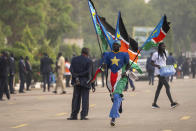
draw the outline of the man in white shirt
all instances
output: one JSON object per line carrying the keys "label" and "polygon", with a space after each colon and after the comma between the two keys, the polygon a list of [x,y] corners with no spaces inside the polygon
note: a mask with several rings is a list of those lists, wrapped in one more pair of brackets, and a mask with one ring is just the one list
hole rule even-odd
{"label": "man in white shirt", "polygon": [[64,66],[65,68],[65,61],[64,56],[63,58],[61,51],[58,55],[57,68],[57,81],[55,89],[55,90],[52,92],[56,94],[57,92],[57,88],[60,86],[62,90],[62,93],[60,94],[66,94],[65,87],[65,85],[63,81],[63,76],[65,71]]}
{"label": "man in white shirt", "polygon": [[167,58],[165,49],[166,47],[164,43],[162,42],[160,42],[158,47],[158,51],[153,54],[152,57],[151,62],[152,64],[155,68],[155,76],[158,76],[159,80],[157,88],[155,95],[154,101],[152,105],[152,108],[161,108],[156,104],[157,102],[157,100],[159,96],[162,86],[164,85],[166,89],[166,93],[171,103],[171,108],[173,108],[177,106],[179,104],[176,102],[174,102],[171,96],[170,89],[170,87],[166,79],[166,77],[162,76],[160,76],[160,68],[166,66],[166,60]]}

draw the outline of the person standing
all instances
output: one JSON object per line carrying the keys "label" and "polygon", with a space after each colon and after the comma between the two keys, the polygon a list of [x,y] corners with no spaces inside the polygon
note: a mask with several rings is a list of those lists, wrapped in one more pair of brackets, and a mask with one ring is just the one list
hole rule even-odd
{"label": "person standing", "polygon": [[26,78],[27,71],[26,68],[25,62],[22,56],[20,56],[19,65],[18,64],[19,68],[19,72],[20,84],[19,93],[25,93],[24,90],[24,86]]}
{"label": "person standing", "polygon": [[44,55],[42,59],[40,61],[40,71],[43,77],[43,92],[47,91],[46,90],[46,82],[48,86],[48,91],[50,91],[50,79],[49,81],[50,77],[50,72],[52,71],[52,67],[51,66],[53,63],[52,59],[48,57],[47,53],[42,54]]}
{"label": "person standing", "polygon": [[82,99],[82,110],[80,114],[81,121],[82,120],[88,120],[87,115],[88,115],[89,107],[89,91],[92,85],[93,93],[95,90],[94,84],[90,85],[89,86],[88,82],[91,78],[92,74],[92,62],[88,57],[89,53],[89,49],[87,48],[82,48],[81,55],[73,58],[71,62],[71,66],[70,69],[72,76],[72,82],[71,82],[74,87],[74,89],[72,101],[72,107],[71,116],[66,120],[77,120],[77,116],[79,112],[80,108],[81,101]]}
{"label": "person standing", "polygon": [[29,61],[29,57],[27,56],[26,56],[25,60],[26,72],[27,70],[26,79],[26,90],[29,91],[30,91],[29,86],[30,88],[32,77],[32,69],[31,65]]}
{"label": "person standing", "polygon": [[9,59],[9,75],[8,80],[9,78],[9,84],[10,94],[15,94],[14,83],[14,78],[16,70],[15,65],[15,59],[13,53],[11,53]]}
{"label": "person standing", "polygon": [[[171,52],[170,51],[168,58],[167,56],[166,64],[169,65],[174,65],[176,61],[175,61],[174,57],[173,57]],[[171,83],[173,80],[173,74],[169,80]]]}
{"label": "person standing", "polygon": [[196,66],[196,58],[192,58],[191,65],[192,78],[195,78],[195,74]]}
{"label": "person standing", "polygon": [[[105,86],[105,82],[104,82],[106,74],[106,70],[104,70],[101,72],[101,76],[102,86],[103,88]],[[101,58],[99,61],[98,67],[100,67],[102,63],[101,64],[102,60]],[[96,68],[97,68],[97,67],[96,66]],[[95,72],[96,72],[96,71],[95,70]]]}
{"label": "person standing", "polygon": [[65,61],[64,56],[63,58],[61,51],[58,55],[58,57],[57,61],[58,59],[57,64],[57,80],[56,84],[55,89],[53,92],[53,93],[57,93],[57,89],[59,85],[60,86],[62,90],[62,93],[60,94],[66,94],[65,87],[65,85],[63,81],[63,77],[65,70]]}
{"label": "person standing", "polygon": [[151,61],[153,53],[152,52],[150,56],[147,60],[146,65],[146,69],[148,73],[149,82],[149,86],[150,84],[154,85],[154,70],[155,70],[153,65],[152,67]]}
{"label": "person standing", "polygon": [[0,101],[3,101],[3,93],[5,93],[7,97],[7,98],[9,101],[10,97],[8,86],[8,71],[9,65],[8,56],[7,52],[2,52],[2,56],[0,58]]}
{"label": "person standing", "polygon": [[69,63],[68,58],[66,58],[65,61],[65,75],[66,83],[66,87],[70,87],[70,83],[71,73],[69,69],[70,69],[70,61]]}
{"label": "person standing", "polygon": [[170,87],[166,79],[166,77],[162,76],[160,76],[160,68],[164,66],[166,66],[166,58],[167,58],[165,49],[166,47],[164,43],[162,42],[160,43],[159,43],[158,47],[158,51],[153,54],[152,57],[151,62],[152,64],[155,68],[155,75],[158,76],[158,80],[159,78],[157,89],[155,95],[153,105],[152,103],[152,108],[160,108],[157,104],[157,100],[159,96],[161,90],[163,86],[164,85],[166,89],[166,93],[169,99],[171,104],[171,108],[177,107],[178,103],[173,101],[170,91]]}

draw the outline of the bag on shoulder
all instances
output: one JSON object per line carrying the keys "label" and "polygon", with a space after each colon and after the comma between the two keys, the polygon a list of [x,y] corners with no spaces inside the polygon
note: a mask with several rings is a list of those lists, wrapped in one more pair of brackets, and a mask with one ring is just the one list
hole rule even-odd
{"label": "bag on shoulder", "polygon": [[160,72],[160,76],[168,77],[173,75],[177,72],[176,71],[173,65],[166,65],[168,66],[161,67]]}

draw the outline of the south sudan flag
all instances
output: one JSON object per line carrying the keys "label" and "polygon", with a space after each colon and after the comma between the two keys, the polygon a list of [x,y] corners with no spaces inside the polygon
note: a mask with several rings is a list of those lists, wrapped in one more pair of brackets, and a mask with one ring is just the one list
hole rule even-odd
{"label": "south sudan flag", "polygon": [[139,51],[138,50],[138,44],[135,40],[131,38],[127,32],[121,16],[121,14],[119,11],[118,22],[117,20],[116,30],[115,39],[117,39],[121,41],[121,45],[120,52],[127,52],[129,55],[130,61],[130,65],[132,62],[132,68],[136,69],[139,73],[142,73],[142,71],[138,65],[137,66],[138,55],[137,55]]}
{"label": "south sudan flag", "polygon": [[170,28],[170,22],[167,21],[167,18],[165,14],[161,19],[159,23],[148,38],[144,44],[143,44],[141,48],[144,50],[149,50],[150,48],[158,46],[158,43],[162,41],[164,39]]}

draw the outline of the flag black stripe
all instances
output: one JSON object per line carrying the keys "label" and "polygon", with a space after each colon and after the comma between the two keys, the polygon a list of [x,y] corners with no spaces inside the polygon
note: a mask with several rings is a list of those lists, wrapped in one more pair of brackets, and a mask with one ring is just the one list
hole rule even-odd
{"label": "flag black stripe", "polygon": [[169,24],[170,26],[170,22],[167,22],[167,19],[166,15],[164,15],[164,19],[162,27],[163,30],[166,34],[169,30],[170,28]]}

